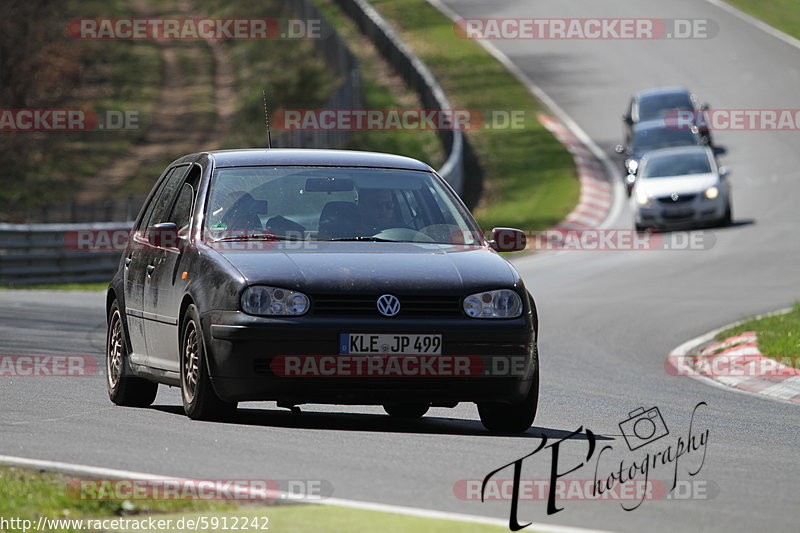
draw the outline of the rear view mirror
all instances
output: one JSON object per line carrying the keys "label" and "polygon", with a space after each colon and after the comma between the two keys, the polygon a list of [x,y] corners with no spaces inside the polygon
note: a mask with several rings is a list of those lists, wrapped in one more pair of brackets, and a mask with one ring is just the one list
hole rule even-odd
{"label": "rear view mirror", "polygon": [[728,168],[723,166],[719,168],[719,173],[720,177],[727,177],[731,175],[731,170]]}
{"label": "rear view mirror", "polygon": [[304,191],[309,192],[346,192],[354,190],[354,184],[353,179],[345,178],[324,177],[326,178],[307,178],[304,188]]}
{"label": "rear view mirror", "polygon": [[493,239],[489,244],[492,248],[499,252],[506,252],[521,251],[525,249],[527,245],[527,239],[525,233],[521,230],[509,228],[501,228],[500,227],[492,229]]}

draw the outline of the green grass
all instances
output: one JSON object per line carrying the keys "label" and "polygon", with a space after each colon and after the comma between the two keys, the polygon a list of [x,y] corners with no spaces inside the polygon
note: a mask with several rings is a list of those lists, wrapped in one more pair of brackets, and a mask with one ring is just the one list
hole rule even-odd
{"label": "green grass", "polygon": [[563,146],[538,122],[537,115],[544,110],[531,94],[498,62],[475,42],[458,38],[454,32],[452,22],[424,0],[373,0],[372,5],[399,30],[401,36],[429,67],[442,85],[454,108],[478,110],[485,113],[518,111],[525,115],[522,129],[480,129],[468,131],[467,135],[479,158],[484,174],[484,190],[479,204],[473,211],[481,227],[510,226],[526,230],[539,230],[549,228],[561,220],[577,204],[579,189],[573,159]]}
{"label": "green grass", "polygon": [[791,357],[800,356],[800,302],[797,302],[789,314],[774,315],[758,319],[750,319],[735,327],[718,334],[716,339],[721,340],[749,331],[756,331],[758,338],[758,345],[762,354],[780,360],[784,357]]}
{"label": "green grass", "polygon": [[739,8],[764,21],[778,29],[796,38],[800,38],[800,3],[796,0],[726,0],[731,4]]}
{"label": "green grass", "polygon": [[[7,520],[15,518],[37,522],[40,516],[52,519],[123,519],[145,523],[149,516],[159,520],[170,520],[168,531],[176,530],[179,520],[183,520],[184,530],[214,531],[232,531],[236,526],[241,531],[246,517],[249,531],[271,531],[300,533],[372,533],[378,531],[386,533],[491,533],[503,531],[505,527],[436,519],[421,518],[398,514],[318,505],[246,505],[240,508],[231,503],[218,503],[183,501],[105,501],[81,500],[69,487],[74,478],[65,475],[4,466],[0,466],[0,517]],[[106,529],[115,532],[142,531],[141,527],[129,523],[125,529]],[[205,519],[208,527],[200,521],[197,528],[186,526],[186,520]],[[82,530],[64,528],[51,531],[77,532]],[[11,527],[1,531],[17,532],[23,529]],[[232,525],[238,519],[238,526]]]}
{"label": "green grass", "polygon": [[[262,90],[266,91],[271,114],[281,108],[319,108],[329,97],[341,81],[327,68],[323,57],[315,50],[313,41],[304,39],[275,39],[271,40],[243,40],[221,41],[230,54],[237,78],[235,83],[236,99],[235,123],[232,131],[218,148],[233,148],[264,147],[266,143],[264,108]],[[277,0],[241,0],[233,3],[228,0],[199,0],[198,4],[208,16],[223,18],[297,18],[286,4]],[[280,132],[272,131],[273,139]]]}
{"label": "green grass", "polygon": [[[359,61],[364,105],[368,109],[412,109],[421,107],[417,94],[409,89],[382,58],[366,37],[362,35],[353,21],[339,9],[333,0],[315,0],[315,3],[325,17],[335,28]],[[444,149],[435,132],[428,130],[406,131],[402,130],[384,131],[366,131],[354,132],[344,148],[399,154],[416,158],[424,161],[435,168],[441,167],[445,159]]]}
{"label": "green grass", "polygon": [[[95,110],[101,118],[106,110],[139,112],[140,129],[118,131],[44,132],[25,132],[5,133],[0,139],[0,164],[4,169],[3,186],[0,192],[0,214],[5,220],[16,221],[14,212],[69,199],[76,189],[142,139],[152,101],[158,93],[160,83],[161,61],[157,46],[151,42],[100,40],[76,40],[67,36],[63,28],[66,20],[84,17],[128,17],[133,14],[124,0],[69,0],[60,5],[57,11],[38,16],[42,32],[47,32],[48,38],[40,40],[40,55],[30,61],[45,61],[49,57],[61,57],[41,69],[38,85],[55,84],[54,88],[39,95],[30,91],[24,103],[6,104],[2,107],[27,107],[51,109],[74,109]],[[48,47],[58,50],[48,54]]]}
{"label": "green grass", "polygon": [[[48,473],[0,465],[0,517],[28,519],[35,521],[41,516],[52,518],[81,518],[120,515],[124,513],[131,514],[138,514],[186,511],[201,511],[210,512],[231,509],[231,504],[184,501],[154,501],[138,500],[129,502],[82,500],[68,490],[68,485],[74,478],[56,473]],[[10,527],[9,531],[22,531]],[[77,531],[70,529],[64,529],[60,531]]]}
{"label": "green grass", "polygon": [[62,283],[48,284],[26,285],[0,285],[0,290],[67,290],[90,291],[105,291],[108,287],[108,282],[104,283]]}
{"label": "green grass", "polygon": [[[224,525],[223,519],[227,518],[229,529],[219,528],[200,529],[200,531],[231,531],[230,526],[236,518],[247,517],[248,522],[255,518],[258,525],[267,525],[270,531],[298,533],[388,533],[498,533],[507,529],[504,527],[446,520],[422,518],[398,514],[318,505],[282,505],[270,507],[250,508],[213,514],[220,525]],[[192,513],[158,516],[162,519],[173,519],[173,524],[182,518],[186,519],[206,517],[211,521],[210,513]],[[259,517],[268,517],[268,524],[259,521]],[[128,533],[134,529],[115,531]]]}

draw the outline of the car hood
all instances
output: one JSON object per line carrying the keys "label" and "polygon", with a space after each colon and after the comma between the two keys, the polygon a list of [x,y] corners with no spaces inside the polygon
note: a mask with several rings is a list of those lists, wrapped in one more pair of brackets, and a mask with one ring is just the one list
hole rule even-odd
{"label": "car hood", "polygon": [[275,246],[269,250],[226,250],[220,252],[246,279],[249,284],[270,284],[312,293],[341,292],[414,292],[421,291],[440,292],[461,291],[469,289],[482,290],[510,287],[520,282],[519,276],[507,261],[491,249],[448,245],[418,243],[328,242],[307,241],[271,243]]}
{"label": "car hood", "polygon": [[712,173],[705,174],[696,174],[688,176],[679,176],[659,178],[650,178],[637,180],[638,187],[644,190],[647,195],[657,197],[664,196],[668,196],[672,194],[694,194],[701,193],[711,186],[718,184],[718,179],[716,175]]}

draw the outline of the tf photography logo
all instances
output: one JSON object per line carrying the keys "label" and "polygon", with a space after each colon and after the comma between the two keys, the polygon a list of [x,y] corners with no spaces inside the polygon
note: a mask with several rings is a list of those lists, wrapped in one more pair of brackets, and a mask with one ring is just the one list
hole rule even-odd
{"label": "tf photography logo", "polygon": [[[480,497],[482,502],[493,499],[487,490],[496,475],[513,466],[510,494],[509,530],[516,531],[523,529],[531,524],[520,524],[518,518],[519,501],[526,499],[522,475],[523,462],[546,449],[550,451],[550,478],[542,481],[542,497],[546,489],[547,514],[552,515],[565,509],[557,505],[559,496],[564,499],[564,484],[576,480],[566,477],[587,465],[593,472],[593,477],[578,481],[580,486],[590,486],[583,493],[585,497],[568,499],[603,500],[610,499],[617,500],[625,511],[634,511],[647,499],[663,499],[665,491],[667,500],[685,498],[682,492],[687,484],[686,480],[679,479],[679,470],[685,470],[690,478],[699,474],[704,465],[709,438],[709,429],[699,429],[695,419],[698,411],[707,402],[698,402],[692,411],[687,432],[672,437],[657,407],[647,409],[639,408],[631,412],[619,425],[627,446],[620,456],[614,456],[615,447],[607,444],[597,451],[598,437],[589,429],[582,426],[565,437],[549,443],[545,436],[534,451],[490,472],[481,482]],[[560,458],[561,444],[575,437],[581,438],[587,442],[586,456],[567,465]],[[658,474],[661,469],[672,479],[665,483],[650,477]],[[682,460],[690,462],[681,469]],[[633,458],[625,455],[635,451]]]}

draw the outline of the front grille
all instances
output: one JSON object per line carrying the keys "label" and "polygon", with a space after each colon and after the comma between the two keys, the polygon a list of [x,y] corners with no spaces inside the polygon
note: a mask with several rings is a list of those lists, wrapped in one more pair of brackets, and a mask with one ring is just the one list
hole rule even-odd
{"label": "front grille", "polygon": [[693,209],[685,209],[687,210],[674,211],[670,211],[662,213],[662,218],[667,219],[675,220],[693,217],[695,213]]}
{"label": "front grille", "polygon": [[[347,315],[380,316],[376,304],[380,294],[370,295],[346,295],[342,294],[330,295],[318,294],[312,296],[313,313],[317,315],[327,315],[340,314]],[[401,305],[399,316],[454,316],[461,313],[459,296],[397,295]]]}
{"label": "front grille", "polygon": [[668,204],[682,203],[691,201],[695,199],[696,194],[687,194],[685,195],[679,195],[675,200],[670,196],[663,197],[659,197],[657,200],[661,203]]}

